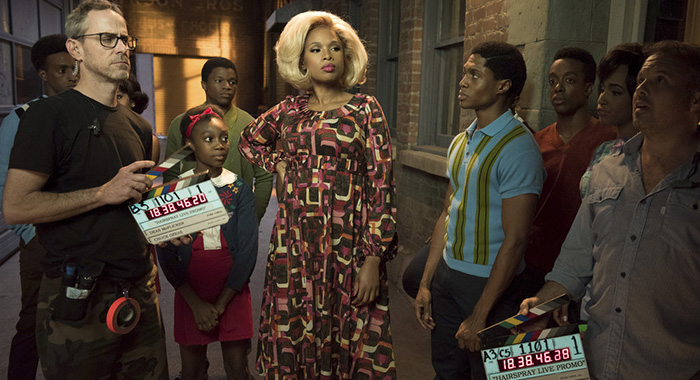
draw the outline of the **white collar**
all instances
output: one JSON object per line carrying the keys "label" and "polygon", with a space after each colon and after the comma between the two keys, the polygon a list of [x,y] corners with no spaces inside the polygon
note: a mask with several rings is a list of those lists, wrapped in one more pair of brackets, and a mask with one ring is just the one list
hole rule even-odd
{"label": "white collar", "polygon": [[[235,182],[237,178],[236,174],[222,167],[222,171],[220,175],[211,179],[215,187],[222,187],[229,184]],[[182,178],[190,176],[194,174],[194,169],[191,169],[186,172],[180,174],[179,178]]]}

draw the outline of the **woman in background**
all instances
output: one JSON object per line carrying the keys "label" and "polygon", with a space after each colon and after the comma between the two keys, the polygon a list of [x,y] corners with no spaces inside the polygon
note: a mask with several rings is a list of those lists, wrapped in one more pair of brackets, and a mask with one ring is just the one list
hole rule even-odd
{"label": "woman in background", "polygon": [[646,57],[643,51],[643,46],[636,43],[624,43],[616,46],[605,55],[601,60],[598,67],[600,85],[597,109],[600,122],[606,124],[615,126],[617,130],[617,138],[603,143],[596,149],[587,169],[581,178],[580,187],[582,199],[588,190],[588,183],[592,167],[606,157],[620,152],[625,142],[639,131],[633,124],[633,111],[632,100],[637,84],[637,75]]}

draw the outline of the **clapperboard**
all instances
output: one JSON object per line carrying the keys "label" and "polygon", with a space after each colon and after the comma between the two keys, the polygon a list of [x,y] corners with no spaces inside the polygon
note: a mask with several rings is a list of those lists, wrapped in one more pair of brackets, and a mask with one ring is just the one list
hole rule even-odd
{"label": "clapperboard", "polygon": [[[129,205],[129,209],[150,244],[155,244],[175,238],[197,232],[210,227],[222,225],[228,221],[229,217],[220,199],[216,189],[205,171],[152,188],[144,194],[141,202]],[[169,157],[159,166],[153,169],[146,174],[152,181],[158,177],[193,152],[187,144]]]}
{"label": "clapperboard", "polygon": [[585,380],[590,378],[588,368],[581,341],[581,335],[586,331],[586,325],[571,325],[552,328],[513,335],[508,334],[510,329],[552,311],[568,302],[568,297],[563,294],[531,309],[528,316],[516,315],[478,332],[483,348],[481,352],[486,374],[488,380],[512,380],[519,379],[557,380],[568,379]]}

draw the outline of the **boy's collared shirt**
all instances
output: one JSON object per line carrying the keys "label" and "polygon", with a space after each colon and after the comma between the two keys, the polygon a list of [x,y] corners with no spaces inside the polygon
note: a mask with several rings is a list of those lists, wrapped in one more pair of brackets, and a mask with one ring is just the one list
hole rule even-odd
{"label": "boy's collared shirt", "polygon": [[453,189],[446,225],[447,229],[445,250],[443,256],[448,266],[461,272],[480,277],[488,277],[498,252],[504,239],[501,217],[502,211],[502,200],[525,194],[540,194],[545,176],[539,149],[531,133],[508,110],[493,122],[481,129],[476,129],[476,119],[466,130],[455,137],[449,149],[447,174]]}

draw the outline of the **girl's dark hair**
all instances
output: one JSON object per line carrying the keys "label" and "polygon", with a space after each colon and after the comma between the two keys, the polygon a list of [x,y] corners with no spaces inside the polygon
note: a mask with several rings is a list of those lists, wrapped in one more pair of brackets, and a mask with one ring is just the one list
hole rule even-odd
{"label": "girl's dark hair", "polygon": [[139,83],[133,76],[131,73],[128,79],[119,81],[119,90],[123,93],[127,94],[131,100],[135,104],[131,109],[138,114],[142,114],[144,110],[148,107],[149,98],[147,94],[141,91],[141,87]]}
{"label": "girl's dark hair", "polygon": [[637,85],[637,75],[646,58],[643,45],[636,43],[624,43],[616,46],[605,55],[601,60],[598,68],[599,74],[599,78],[601,85],[607,79],[622,65],[627,65],[628,69],[627,75],[625,81],[626,88],[630,96],[634,95]]}
{"label": "girl's dark hair", "polygon": [[197,115],[203,113],[207,108],[211,108],[216,115],[208,114],[202,116],[193,127],[193,130],[198,125],[206,121],[207,122],[217,115],[223,120],[225,114],[221,108],[215,105],[207,104],[197,106],[190,109],[185,112],[180,123],[180,128],[182,139],[182,145],[186,144],[186,132],[188,127],[191,122],[191,116]]}

